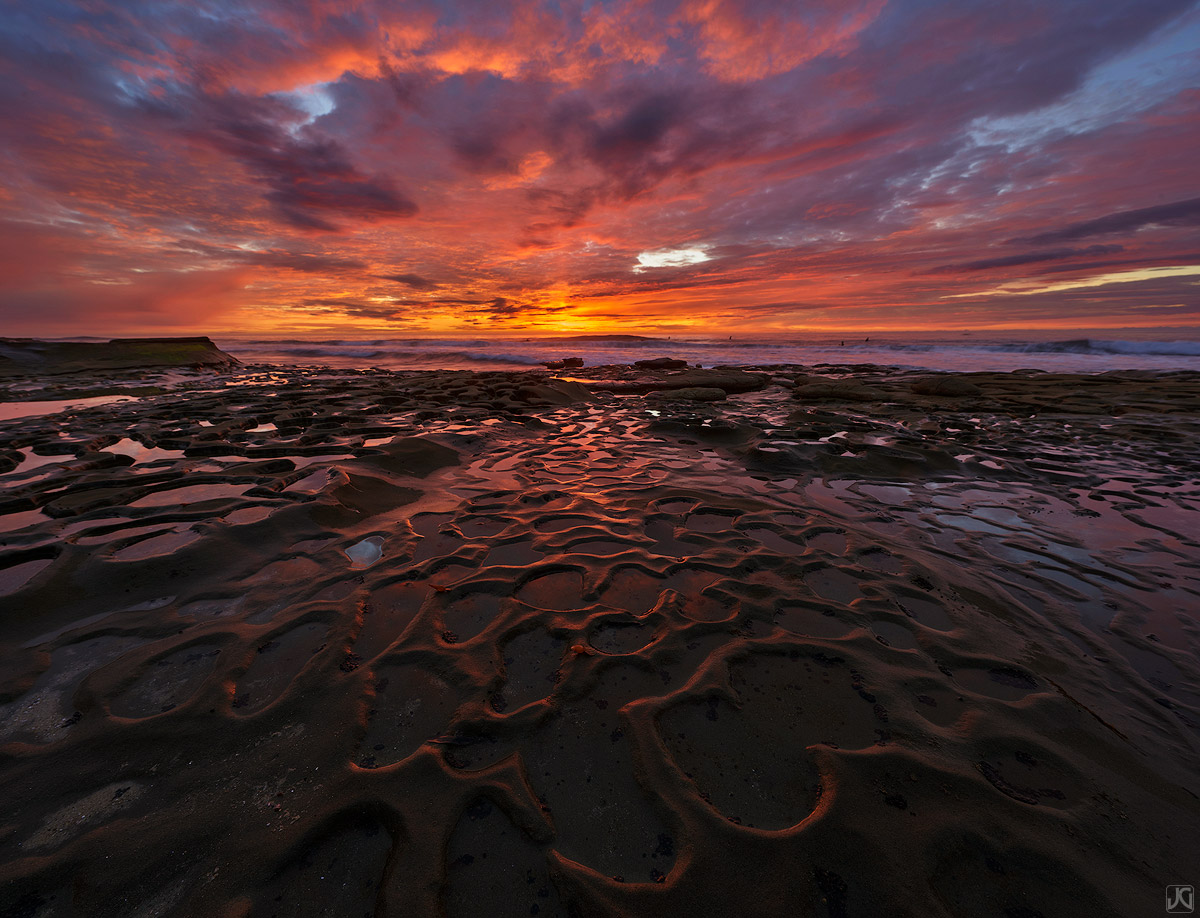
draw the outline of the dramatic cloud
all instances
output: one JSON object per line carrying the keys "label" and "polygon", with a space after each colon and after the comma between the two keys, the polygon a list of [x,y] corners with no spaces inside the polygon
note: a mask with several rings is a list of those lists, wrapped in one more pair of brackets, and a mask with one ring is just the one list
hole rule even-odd
{"label": "dramatic cloud", "polygon": [[1066,248],[985,259],[953,265],[938,266],[929,273],[945,273],[972,272],[1081,257],[1089,257],[1117,253],[1123,251],[1123,245],[1094,245],[1083,248]]}
{"label": "dramatic cloud", "polygon": [[1093,236],[1135,232],[1145,227],[1200,227],[1200,197],[1168,204],[1118,212],[1100,218],[1073,224],[1067,227],[1042,233],[1023,239],[1012,240],[1017,243],[1040,244],[1081,239]]}
{"label": "dramatic cloud", "polygon": [[436,288],[439,285],[428,279],[416,274],[394,274],[390,275],[382,275],[382,279],[394,281],[405,285],[411,288],[419,290],[428,290]]}
{"label": "dramatic cloud", "polygon": [[1200,148],[1200,4],[1195,0],[1017,0],[1004,4],[934,0],[505,0],[484,4],[469,0],[247,0],[239,4],[174,0],[14,0],[0,16],[0,150],[0,319],[7,334],[115,334],[162,327],[201,330],[405,329],[405,333],[713,330],[730,326],[769,329],[1200,323],[1195,149]]}
{"label": "dramatic cloud", "polygon": [[165,123],[237,160],[263,188],[263,197],[274,205],[279,217],[296,228],[334,232],[339,227],[330,220],[357,222],[412,216],[418,207],[399,192],[391,176],[364,176],[341,144],[331,138],[314,134],[287,122],[292,113],[286,109],[228,93],[222,97],[194,100],[186,99],[173,100],[181,107],[174,109],[160,99],[147,100],[146,109],[153,114],[162,114]]}

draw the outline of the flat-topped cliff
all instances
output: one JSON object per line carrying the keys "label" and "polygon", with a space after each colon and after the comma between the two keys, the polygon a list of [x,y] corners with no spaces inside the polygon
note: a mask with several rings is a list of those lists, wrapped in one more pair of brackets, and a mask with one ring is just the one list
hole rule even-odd
{"label": "flat-topped cliff", "polygon": [[105,342],[53,341],[17,338],[0,338],[0,376],[48,375],[123,369],[202,366],[224,368],[238,365],[240,361],[221,350],[206,336],[192,337],[118,338]]}

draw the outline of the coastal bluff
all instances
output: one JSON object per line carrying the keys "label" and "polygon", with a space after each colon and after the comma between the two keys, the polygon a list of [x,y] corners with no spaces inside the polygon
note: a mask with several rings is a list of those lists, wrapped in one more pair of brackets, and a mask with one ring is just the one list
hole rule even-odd
{"label": "coastal bluff", "polygon": [[0,377],[68,374],[86,372],[173,367],[197,367],[228,368],[240,365],[237,359],[221,350],[206,336],[193,337],[117,338],[106,341],[49,341],[27,338],[0,338]]}

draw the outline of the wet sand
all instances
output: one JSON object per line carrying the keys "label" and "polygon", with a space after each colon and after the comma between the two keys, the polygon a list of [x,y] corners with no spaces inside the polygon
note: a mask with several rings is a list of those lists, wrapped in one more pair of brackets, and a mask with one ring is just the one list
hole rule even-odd
{"label": "wet sand", "polygon": [[1200,827],[1200,375],[924,374],[869,367],[772,367],[746,372],[603,368],[546,373],[403,373],[280,368],[9,383],[0,400],[82,400],[141,384],[134,397],[0,422],[0,915],[939,916],[1160,915],[1166,885],[1195,882]]}

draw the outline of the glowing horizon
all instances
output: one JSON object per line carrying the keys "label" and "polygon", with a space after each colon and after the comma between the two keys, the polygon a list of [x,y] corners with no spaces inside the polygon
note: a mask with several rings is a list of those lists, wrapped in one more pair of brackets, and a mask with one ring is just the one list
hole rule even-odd
{"label": "glowing horizon", "polygon": [[0,193],[0,334],[45,336],[209,333],[490,335],[779,333],[1200,326],[1200,210],[1193,151],[1200,146],[1200,4],[1178,0],[1108,0],[1022,9],[859,0],[796,5],[777,0],[622,0],[580,4],[517,0],[500,3],[251,0],[235,9],[221,3],[24,1],[1,14],[6,173]]}

